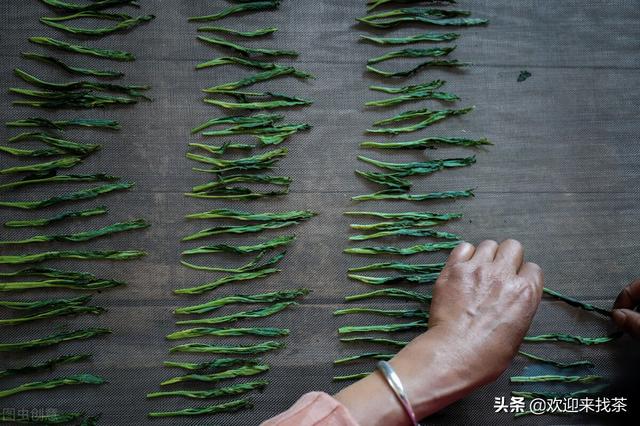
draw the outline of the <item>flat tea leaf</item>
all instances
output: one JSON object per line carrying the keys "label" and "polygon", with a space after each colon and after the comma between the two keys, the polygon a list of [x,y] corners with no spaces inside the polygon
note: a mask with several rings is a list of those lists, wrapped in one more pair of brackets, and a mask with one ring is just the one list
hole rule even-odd
{"label": "flat tea leaf", "polygon": [[0,352],[8,352],[21,351],[52,346],[65,342],[77,340],[82,340],[102,335],[111,333],[111,329],[101,328],[86,328],[68,332],[55,333],[47,336],[26,341],[20,341],[12,343],[0,343]]}
{"label": "flat tea leaf", "polygon": [[247,399],[239,399],[215,405],[193,408],[187,408],[175,411],[151,412],[147,414],[149,418],[177,417],[182,416],[190,416],[205,415],[221,413],[235,412],[244,409],[252,408],[253,406],[252,402]]}
{"label": "flat tea leaf", "polygon": [[122,61],[132,61],[136,59],[131,53],[123,51],[103,49],[80,45],[72,44],[63,41],[48,37],[30,37],[28,40],[33,43],[50,47],[65,51],[86,55]]}

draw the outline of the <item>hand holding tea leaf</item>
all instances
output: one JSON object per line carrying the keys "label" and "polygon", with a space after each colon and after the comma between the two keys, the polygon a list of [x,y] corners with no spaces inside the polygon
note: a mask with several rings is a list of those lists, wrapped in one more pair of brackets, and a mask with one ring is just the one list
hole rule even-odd
{"label": "hand holding tea leaf", "polygon": [[636,280],[622,290],[615,302],[612,317],[617,326],[634,337],[640,339],[640,313],[633,310],[640,304],[640,280]]}

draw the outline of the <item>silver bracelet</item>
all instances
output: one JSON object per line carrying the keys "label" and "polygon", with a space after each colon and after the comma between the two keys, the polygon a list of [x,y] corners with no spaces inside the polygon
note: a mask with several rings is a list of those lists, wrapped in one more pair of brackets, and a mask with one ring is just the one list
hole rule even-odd
{"label": "silver bracelet", "polygon": [[384,361],[379,361],[377,364],[377,369],[381,372],[385,379],[404,409],[410,420],[413,426],[419,426],[416,416],[412,408],[402,384],[397,374],[388,362]]}

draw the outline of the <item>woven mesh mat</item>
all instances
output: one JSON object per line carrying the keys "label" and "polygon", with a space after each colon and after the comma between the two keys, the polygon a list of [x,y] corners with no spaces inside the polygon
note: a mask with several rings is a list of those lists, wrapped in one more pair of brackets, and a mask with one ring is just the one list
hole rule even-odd
{"label": "woven mesh mat", "polygon": [[[254,86],[314,99],[312,107],[286,112],[287,121],[312,123],[313,130],[295,135],[284,144],[291,152],[277,167],[277,173],[294,178],[289,196],[247,203],[225,203],[188,199],[181,194],[204,179],[184,156],[187,143],[199,140],[188,129],[220,112],[202,102],[201,88],[247,76],[253,71],[231,66],[194,72],[195,63],[228,53],[196,41],[196,26],[185,19],[226,6],[227,2],[146,0],[140,13],[154,13],[158,19],[133,31],[86,43],[134,52],[138,59],[127,64],[55,52],[75,64],[123,70],[128,83],[151,84],[153,101],[109,110],[44,112],[44,116],[112,118],[122,122],[122,131],[71,130],[64,133],[73,139],[101,143],[105,147],[73,172],[108,172],[138,183],[132,191],[76,204],[72,208],[108,204],[111,213],[84,223],[75,221],[46,228],[47,232],[68,232],[136,217],[149,218],[152,228],[94,241],[84,246],[96,249],[137,248],[150,252],[144,260],[129,262],[50,262],[51,267],[77,268],[130,283],[127,287],[96,295],[94,302],[110,310],[101,317],[64,319],[2,330],[5,342],[93,325],[112,327],[113,335],[27,354],[2,354],[2,365],[17,365],[66,353],[92,351],[92,362],[61,367],[54,375],[87,371],[106,376],[110,384],[20,395],[1,402],[5,408],[54,408],[104,413],[104,425],[147,424],[146,413],[207,404],[176,399],[146,400],[145,393],[159,389],[158,383],[176,373],[160,366],[164,359],[200,361],[208,357],[167,354],[171,345],[163,337],[174,329],[171,309],[212,297],[174,297],[170,290],[203,282],[211,276],[179,267],[180,237],[207,225],[183,220],[184,214],[223,206],[258,211],[313,209],[321,215],[294,229],[299,239],[288,251],[282,272],[270,278],[220,289],[215,295],[304,287],[314,290],[303,305],[258,324],[292,328],[285,349],[264,357],[272,366],[266,391],[253,397],[255,410],[206,418],[154,420],[155,424],[220,425],[254,425],[289,407],[302,393],[312,390],[337,391],[342,385],[331,382],[331,376],[370,369],[371,363],[333,368],[332,359],[359,351],[339,343],[336,331],[340,325],[369,323],[370,318],[333,318],[331,313],[347,294],[364,291],[364,287],[345,278],[345,269],[368,259],[344,255],[351,218],[341,215],[347,209],[402,211],[423,207],[401,202],[352,204],[350,196],[378,190],[355,176],[352,170],[365,167],[355,155],[406,160],[468,155],[468,151],[453,149],[413,153],[384,154],[357,149],[372,121],[409,108],[366,109],[362,103],[377,96],[366,86],[382,82],[364,71],[365,60],[385,50],[357,40],[367,29],[355,25],[354,18],[364,13],[364,0],[284,1],[279,11],[227,18],[221,24],[237,28],[280,27],[274,37],[246,44],[299,50],[302,54],[295,65],[316,75],[317,79],[303,82],[285,78]],[[408,84],[439,78],[449,81],[445,89],[461,96],[460,105],[477,105],[475,113],[441,123],[420,135],[488,137],[496,146],[476,152],[477,165],[415,179],[415,192],[477,188],[474,200],[430,203],[429,210],[464,212],[465,218],[450,227],[472,242],[513,237],[523,241],[528,258],[544,267],[548,287],[608,307],[620,288],[637,275],[640,256],[637,176],[640,91],[637,80],[640,63],[640,1],[470,1],[460,0],[460,6],[492,21],[488,27],[463,29],[454,57],[475,64],[464,71],[432,70],[401,82]],[[52,68],[20,59],[20,51],[46,51],[27,42],[28,35],[66,37],[38,23],[38,17],[53,13],[37,1],[2,0],[0,6],[0,52],[4,65],[0,78],[3,87],[26,86],[10,73],[15,65],[51,80],[63,81],[68,76]],[[519,358],[499,380],[430,418],[429,424],[511,424],[512,414],[494,413],[493,399],[522,388],[508,384],[508,376],[537,370]],[[556,358],[593,360],[596,372],[615,380],[628,371],[639,346],[626,338],[608,346],[587,347],[553,344],[527,345],[527,350]],[[545,299],[530,333],[564,332],[597,337],[612,330],[603,319]],[[521,424],[600,424],[622,420],[612,417],[545,417],[518,419]],[[2,199],[33,199],[71,190],[72,186],[58,185],[2,194]],[[1,92],[0,121],[38,115],[38,111],[10,106],[14,96]],[[1,211],[2,220],[45,215],[68,209],[68,205],[35,212]],[[31,230],[1,231],[2,239],[31,235]],[[515,82],[520,71],[527,69],[534,75],[523,83]],[[392,32],[399,35],[415,33],[421,28],[409,26]],[[417,256],[416,261],[438,261],[442,255]],[[256,239],[230,236],[226,241],[237,243]],[[408,67],[412,61],[397,61],[387,67]],[[0,160],[3,166],[16,163],[4,155]],[[2,140],[16,132],[1,128]],[[36,251],[38,246],[2,253]],[[376,302],[385,307],[401,306],[396,303]],[[8,388],[22,379],[4,382]]]}

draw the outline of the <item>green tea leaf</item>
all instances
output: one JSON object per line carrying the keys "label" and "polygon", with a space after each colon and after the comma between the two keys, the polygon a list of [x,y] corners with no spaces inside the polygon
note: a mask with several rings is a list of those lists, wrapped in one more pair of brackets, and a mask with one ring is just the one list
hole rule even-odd
{"label": "green tea leaf", "polygon": [[369,90],[377,91],[389,94],[406,94],[418,92],[434,91],[446,84],[446,81],[437,79],[429,82],[398,87],[394,86],[375,86],[373,85],[369,86]]}
{"label": "green tea leaf", "polygon": [[255,1],[232,6],[222,10],[214,14],[202,16],[189,17],[187,21],[194,22],[200,22],[215,21],[233,14],[257,11],[273,10],[279,6],[279,0],[269,0],[265,1]]}
{"label": "green tea leaf", "polygon": [[261,232],[268,230],[278,229],[299,224],[299,221],[288,221],[284,222],[272,222],[253,225],[239,226],[219,226],[205,229],[182,238],[182,241],[189,241],[210,236],[231,233],[229,234],[240,234]]}
{"label": "green tea leaf", "polygon": [[75,385],[99,385],[107,382],[102,377],[89,374],[79,374],[70,376],[52,379],[44,381],[26,383],[10,389],[0,390],[0,398],[6,397],[25,392],[37,390],[44,390],[57,388],[62,386]]}
{"label": "green tea leaf", "polygon": [[111,333],[111,329],[101,328],[86,328],[68,332],[62,332],[49,335],[42,338],[38,338],[26,341],[21,341],[13,343],[0,343],[0,352],[8,352],[21,351],[52,346],[65,342],[77,340],[82,340],[102,335]]}
{"label": "green tea leaf", "polygon": [[205,324],[206,325],[234,322],[243,319],[262,318],[270,316],[280,312],[289,307],[298,305],[296,302],[289,301],[287,302],[279,302],[265,308],[261,308],[248,311],[243,311],[223,316],[206,318],[206,319],[189,320],[177,321],[176,324],[179,325]]}
{"label": "green tea leaf", "polygon": [[[192,198],[211,199],[240,200],[251,200],[269,197],[285,195],[288,193],[288,189],[280,191],[258,192],[247,188],[237,187],[225,187],[205,192],[189,193],[184,193],[184,195]],[[193,169],[200,171],[206,171],[199,169]]]}
{"label": "green tea leaf", "polygon": [[513,391],[510,393],[514,396],[523,397],[527,399],[534,399],[538,398],[553,399],[578,398],[600,395],[608,386],[604,384],[600,384],[586,389],[581,389],[576,391],[566,392],[541,392],[519,391]]}
{"label": "green tea leaf", "polygon": [[63,212],[51,217],[36,219],[20,220],[8,221],[4,223],[4,226],[12,228],[33,227],[40,227],[44,226],[71,218],[83,218],[106,214],[107,210],[106,206],[100,206],[98,207],[84,210]]}
{"label": "green tea leaf", "polygon": [[169,367],[174,367],[192,371],[212,371],[231,367],[242,366],[249,366],[261,364],[261,358],[235,358],[219,358],[212,361],[201,363],[193,363],[177,362],[165,361],[162,365]]}
{"label": "green tea leaf", "polygon": [[68,299],[50,299],[31,301],[0,301],[0,307],[19,311],[23,310],[32,311],[30,310],[51,309],[61,307],[86,305],[91,299],[91,296],[82,296]]}
{"label": "green tea leaf", "polygon": [[290,66],[284,66],[269,62],[259,61],[237,57],[219,57],[196,65],[196,69],[200,69],[230,64],[234,64],[264,70],[278,70],[282,71],[286,69],[286,73],[290,73],[295,77],[303,79],[314,78],[314,76],[308,72],[302,71]]}
{"label": "green tea leaf", "polygon": [[[391,28],[400,24],[407,23],[418,23],[439,26],[461,26],[459,27],[487,25],[489,21],[487,19],[477,18],[455,17],[430,17],[426,15],[415,15],[411,16],[400,12],[408,9],[399,9],[375,15],[370,15],[363,18],[358,18],[357,20],[370,26],[376,28]],[[438,11],[447,13],[450,16],[468,16],[469,12],[465,11],[440,10]],[[399,16],[386,19],[381,19],[383,15],[390,16]],[[410,8],[413,9],[425,9],[423,8]]]}
{"label": "green tea leaf", "polygon": [[79,354],[75,355],[63,355],[58,357],[33,364],[15,368],[11,368],[3,370],[0,370],[0,378],[3,378],[18,375],[35,373],[43,371],[49,371],[60,365],[87,360],[93,355],[90,354]]}
{"label": "green tea leaf", "polygon": [[460,244],[460,241],[453,241],[449,242],[433,243],[420,244],[404,248],[388,246],[358,247],[353,247],[342,250],[346,253],[355,254],[375,255],[382,254],[408,255],[445,250],[450,250],[456,247]]}
{"label": "green tea leaf", "polygon": [[74,92],[44,91],[16,88],[10,88],[9,92],[31,97],[40,98],[35,100],[17,100],[12,102],[13,105],[17,105],[28,106],[36,108],[53,109],[68,108],[66,109],[100,108],[111,105],[126,105],[138,103],[136,99],[121,96],[101,95],[94,94],[88,91]]}
{"label": "green tea leaf", "polygon": [[[381,212],[359,211],[349,211],[344,213],[345,215],[356,216],[370,216],[385,219],[405,220],[418,221],[426,220],[447,221],[461,218],[463,217],[462,213],[448,213],[444,214],[431,212]],[[361,229],[360,227],[355,229]]]}
{"label": "green tea leaf", "polygon": [[369,65],[365,66],[367,70],[384,77],[408,77],[418,73],[420,71],[425,68],[437,67],[454,68],[465,67],[470,65],[469,63],[461,62],[457,60],[428,60],[417,65],[407,70],[399,71],[385,71]]}
{"label": "green tea leaf", "polygon": [[204,336],[217,336],[221,337],[232,336],[240,336],[251,335],[256,336],[279,337],[290,335],[290,330],[281,328],[263,327],[235,328],[216,328],[200,327],[177,331],[166,336],[167,339],[174,340],[199,337]]}
{"label": "green tea leaf", "polygon": [[[228,109],[255,110],[281,108],[286,108],[309,105],[313,103],[312,101],[290,96],[284,94],[268,92],[253,92],[231,91],[219,91],[215,93],[230,95],[238,98],[242,102],[232,102],[214,99],[205,98],[203,102]],[[268,99],[266,100],[249,101],[253,98],[262,99]]]}
{"label": "green tea leaf", "polygon": [[[96,36],[103,36],[117,32],[129,30],[141,24],[155,19],[155,15],[146,15],[134,17],[123,14],[118,14],[90,11],[81,11],[71,15],[52,17],[41,17],[40,22],[45,25],[61,30],[65,32],[77,35]],[[70,26],[65,24],[61,24],[60,21],[65,21],[77,19],[85,19],[90,18],[117,20],[119,21],[115,25],[106,27],[92,28]]]}
{"label": "green tea leaf", "polygon": [[525,70],[521,71],[517,79],[517,82],[522,82],[532,76],[532,74],[528,71]]}
{"label": "green tea leaf", "polygon": [[63,41],[48,37],[30,37],[28,40],[33,43],[50,47],[65,51],[77,53],[85,55],[110,59],[121,61],[132,61],[136,59],[131,53],[123,51],[103,49],[80,45],[70,44]]}
{"label": "green tea leaf", "polygon": [[119,78],[124,76],[124,73],[118,71],[102,70],[93,69],[71,66],[59,59],[54,57],[32,52],[21,52],[22,56],[28,59],[34,60],[56,66],[56,67],[65,71],[71,74],[92,76],[106,78]]}
{"label": "green tea leaf", "polygon": [[344,326],[339,328],[338,331],[339,334],[343,334],[367,332],[392,332],[407,331],[412,330],[418,328],[427,328],[427,321],[414,321],[416,322],[389,324],[379,325],[357,326]]}
{"label": "green tea leaf", "polygon": [[418,131],[450,117],[466,114],[474,110],[474,107],[462,108],[464,109],[452,110],[450,109],[433,111],[428,109],[414,110],[407,111],[386,119],[377,121],[373,124],[376,126],[418,118],[425,118],[413,125],[397,128],[367,129],[368,133],[395,134]]}
{"label": "green tea leaf", "polygon": [[239,267],[234,268],[222,267],[214,267],[197,265],[184,261],[179,262],[183,265],[191,269],[214,272],[225,272],[238,273],[256,271],[276,264],[284,258],[286,251],[275,255],[266,261],[261,263],[261,260],[267,252],[263,251],[257,256],[249,262]]}
{"label": "green tea leaf", "polygon": [[161,386],[190,381],[205,382],[216,382],[241,377],[247,377],[267,372],[270,366],[263,364],[258,365],[248,366],[227,370],[217,373],[203,375],[205,374],[190,374],[171,378],[160,383]]}
{"label": "green tea leaf", "polygon": [[233,29],[225,27],[219,26],[204,26],[197,29],[198,32],[216,32],[228,34],[235,36],[252,38],[253,37],[259,37],[271,34],[276,32],[279,28],[273,27],[260,28],[252,31],[240,31]]}
{"label": "green tea leaf", "polygon": [[350,224],[350,227],[354,229],[370,231],[389,231],[398,230],[406,228],[430,228],[434,226],[442,226],[444,222],[431,220],[423,221],[401,220],[399,221],[390,221],[367,224]]}
{"label": "green tea leaf", "polygon": [[398,173],[402,178],[411,175],[423,175],[428,174],[448,168],[454,168],[470,166],[476,162],[475,156],[434,160],[429,161],[400,163],[387,162],[376,160],[363,156],[357,156],[359,160],[372,165]]}
{"label": "green tea leaf", "polygon": [[372,373],[370,372],[364,372],[362,373],[356,373],[347,375],[335,376],[331,379],[334,381],[353,381],[362,379],[370,375]]}
{"label": "green tea leaf", "polygon": [[213,311],[230,304],[251,304],[262,303],[285,302],[292,301],[298,298],[308,295],[310,290],[303,288],[295,290],[287,290],[247,295],[235,295],[227,296],[212,300],[201,304],[183,307],[178,308],[174,310],[174,314],[201,314]]}
{"label": "green tea leaf", "polygon": [[451,47],[433,48],[424,49],[416,48],[408,48],[396,51],[388,52],[380,56],[372,58],[367,61],[368,64],[373,64],[397,58],[411,58],[434,57],[446,56],[457,48],[455,45]]}
{"label": "green tea leaf", "polygon": [[574,376],[552,375],[543,375],[539,376],[514,376],[510,377],[510,383],[529,383],[550,382],[573,383],[592,383],[603,379],[603,377],[595,375]]}
{"label": "green tea leaf", "polygon": [[203,136],[225,136],[243,134],[251,135],[258,139],[262,145],[276,145],[283,142],[292,135],[300,131],[305,131],[311,129],[311,125],[304,123],[290,123],[292,124],[274,125],[274,126],[249,129],[242,127],[231,127],[226,129],[202,132]]}
{"label": "green tea leaf", "polygon": [[32,268],[28,268],[17,270],[10,272],[0,272],[0,277],[11,277],[34,276],[42,276],[52,278],[75,280],[94,280],[96,277],[92,274],[84,272],[67,271],[51,268],[34,267]]}
{"label": "green tea leaf", "polygon": [[431,273],[440,272],[445,267],[445,263],[423,264],[412,264],[400,262],[385,262],[383,263],[375,263],[359,267],[352,267],[347,270],[350,272],[357,272],[377,270],[395,270],[410,273]]}
{"label": "green tea leaf", "polygon": [[226,47],[235,51],[244,56],[258,55],[273,56],[284,56],[295,57],[299,56],[299,53],[295,51],[285,50],[278,50],[262,48],[252,48],[244,46],[222,39],[215,37],[197,36],[197,39],[213,45]]}
{"label": "green tea leaf", "polygon": [[241,221],[272,222],[283,221],[300,221],[309,219],[317,215],[317,213],[309,210],[303,210],[280,212],[266,212],[256,213],[244,211],[228,209],[216,209],[205,212],[190,214],[184,217],[191,219],[231,219]]}
{"label": "green tea leaf", "polygon": [[42,157],[47,157],[64,155],[68,155],[68,152],[55,148],[50,148],[34,150],[21,149],[4,146],[0,146],[0,152],[2,152],[19,157],[29,157],[33,158]]}
{"label": "green tea leaf", "polygon": [[119,251],[115,250],[107,251],[89,251],[70,250],[66,251],[52,251],[39,253],[18,255],[8,255],[0,256],[0,264],[15,264],[34,263],[52,259],[78,259],[93,260],[97,259],[112,260],[129,260],[138,258],[146,255],[146,252],[135,250],[127,250]]}
{"label": "green tea leaf", "polygon": [[367,10],[370,11],[382,5],[385,5],[389,3],[400,3],[404,4],[419,3],[456,3],[456,0],[367,0]]}
{"label": "green tea leaf", "polygon": [[450,102],[455,101],[460,99],[457,95],[445,92],[424,91],[420,92],[413,92],[382,100],[369,101],[364,104],[367,106],[384,107],[391,106],[410,101],[417,100],[432,99]]}
{"label": "green tea leaf", "polygon": [[438,271],[434,273],[418,274],[381,277],[376,277],[353,274],[348,274],[349,278],[371,285],[382,285],[402,283],[421,284],[431,284],[436,281],[440,274]]}
{"label": "green tea leaf", "polygon": [[354,241],[361,241],[386,237],[391,236],[429,237],[453,240],[461,239],[460,235],[428,229],[402,228],[402,229],[376,232],[372,234],[356,235],[349,237],[349,240]]}
{"label": "green tea leaf", "polygon": [[293,67],[285,66],[279,66],[253,75],[234,82],[225,83],[204,89],[203,92],[208,93],[217,93],[218,90],[234,90],[252,85],[256,83],[273,79],[277,77],[291,75],[300,78],[308,78],[307,76],[303,77],[299,76],[300,71]]}
{"label": "green tea leaf", "polygon": [[64,316],[86,314],[99,315],[107,311],[106,309],[95,306],[85,306],[69,305],[55,308],[45,311],[25,316],[6,319],[0,319],[0,326],[5,325],[17,325],[40,320]]}
{"label": "green tea leaf", "polygon": [[82,242],[122,232],[138,229],[143,229],[149,227],[150,223],[143,219],[136,219],[125,222],[119,222],[94,230],[81,232],[70,234],[46,235],[37,235],[26,239],[18,240],[6,240],[0,241],[0,245],[41,243],[48,242]]}
{"label": "green tea leaf", "polygon": [[87,81],[73,81],[65,83],[55,83],[46,81],[32,75],[18,68],[14,68],[14,72],[20,79],[35,86],[49,90],[56,91],[88,90],[105,91],[124,93],[132,97],[140,97],[148,99],[141,91],[149,90],[151,86],[129,85],[122,85],[110,83]]}
{"label": "green tea leaf", "polygon": [[85,291],[96,291],[125,285],[125,283],[113,280],[87,279],[47,279],[49,280],[31,281],[0,282],[0,292],[22,291],[47,288],[62,288]]}
{"label": "green tea leaf", "polygon": [[492,145],[494,144],[485,138],[479,139],[474,139],[451,137],[428,137],[417,140],[397,142],[384,142],[366,141],[361,143],[360,147],[365,148],[388,149],[416,149],[420,150],[429,149],[433,149],[436,145],[440,144],[467,147],[473,147],[485,145]]}
{"label": "green tea leaf", "polygon": [[202,399],[215,398],[234,395],[240,395],[254,390],[258,390],[262,391],[269,382],[261,379],[260,381],[253,381],[235,384],[227,387],[218,388],[210,390],[198,391],[185,391],[187,390],[170,391],[154,392],[147,394],[147,398],[170,397],[183,397],[197,399]]}
{"label": "green tea leaf", "polygon": [[192,129],[190,133],[194,134],[211,127],[226,124],[232,124],[236,127],[249,128],[270,126],[283,119],[285,116],[278,114],[258,114],[250,116],[232,116],[220,117],[208,120],[208,121]]}
{"label": "green tea leaf", "polygon": [[428,319],[429,315],[426,311],[413,309],[399,310],[391,310],[371,308],[346,308],[344,309],[339,309],[334,311],[333,314],[337,316],[349,314],[373,314],[398,318],[420,318],[424,320]]}
{"label": "green tea leaf", "polygon": [[374,172],[355,170],[355,173],[374,183],[386,186],[392,190],[400,192],[408,191],[412,187],[412,182],[404,177],[401,173],[395,173],[391,174],[387,173]]}
{"label": "green tea leaf", "polygon": [[340,342],[351,343],[372,343],[381,344],[389,346],[403,347],[410,343],[407,341],[401,341],[390,339],[385,338],[365,337],[352,337],[350,338],[340,338]]}
{"label": "green tea leaf", "polygon": [[333,364],[338,365],[348,363],[365,359],[384,360],[390,360],[396,354],[392,353],[370,352],[360,354],[341,358],[335,360]]}
{"label": "green tea leaf", "polygon": [[442,33],[426,32],[410,36],[402,37],[378,37],[366,35],[360,35],[361,38],[381,45],[400,45],[425,42],[442,42],[455,40],[461,35],[457,33]]}
{"label": "green tea leaf", "polygon": [[561,362],[557,361],[544,357],[536,355],[522,351],[519,351],[518,353],[530,359],[546,364],[552,365],[557,368],[565,368],[588,367],[593,367],[594,365],[591,361],[587,361]]}
{"label": "green tea leaf", "polygon": [[123,5],[129,5],[136,6],[138,5],[136,0],[94,0],[90,3],[74,3],[61,0],[39,0],[47,5],[60,10],[82,11],[87,10],[100,10]]}
{"label": "green tea leaf", "polygon": [[612,317],[612,312],[609,310],[597,307],[593,305],[586,303],[580,301],[571,297],[562,294],[558,292],[545,287],[543,289],[544,294],[546,294],[554,298],[562,301],[570,305],[587,311],[596,312],[600,314],[608,317]]}
{"label": "green tea leaf", "polygon": [[547,334],[532,336],[525,336],[523,341],[528,342],[563,342],[584,345],[594,345],[608,343],[616,339],[618,336],[589,337],[585,337],[573,335],[556,333],[550,333],[552,334]]}
{"label": "green tea leaf", "polygon": [[248,144],[237,144],[226,142],[219,146],[207,144],[197,143],[189,143],[188,146],[196,147],[204,150],[211,154],[217,155],[221,155],[225,153],[229,149],[235,149],[250,150],[254,148],[254,145]]}
{"label": "green tea leaf", "polygon": [[225,346],[196,343],[179,345],[171,348],[170,352],[210,353],[217,354],[246,354],[251,355],[258,354],[278,349],[284,348],[285,344],[280,342],[272,341],[267,341],[258,344],[250,345]]}
{"label": "green tea leaf", "polygon": [[96,198],[101,195],[120,190],[125,190],[130,188],[135,184],[128,182],[124,182],[122,183],[108,184],[83,190],[81,190],[37,201],[0,201],[0,207],[10,207],[22,209],[38,209],[70,201],[84,200]]}
{"label": "green tea leaf", "polygon": [[272,268],[265,268],[257,271],[232,274],[198,286],[174,290],[174,294],[201,294],[212,290],[229,283],[247,281],[255,279],[267,277],[282,270],[278,269]]}
{"label": "green tea leaf", "polygon": [[215,167],[209,169],[193,169],[199,171],[204,171],[212,173],[220,173],[238,170],[260,170],[269,168],[281,158],[287,155],[288,151],[285,147],[273,150],[251,156],[238,159],[223,159],[187,152],[186,157],[192,160],[211,165]]}
{"label": "green tea leaf", "polygon": [[287,245],[294,241],[296,237],[292,234],[287,236],[282,236],[276,237],[266,242],[253,245],[243,246],[232,246],[225,244],[221,244],[199,247],[183,251],[181,255],[207,254],[214,253],[220,253],[224,252],[228,253],[245,254],[256,252],[261,252],[261,251]]}
{"label": "green tea leaf", "polygon": [[433,297],[427,294],[406,290],[395,288],[386,288],[370,292],[352,295],[345,297],[345,301],[356,301],[370,298],[385,297],[397,298],[410,300],[422,303],[429,303]]}
{"label": "green tea leaf", "polygon": [[425,201],[439,199],[452,199],[474,197],[473,189],[467,189],[469,190],[437,192],[422,194],[407,194],[394,190],[381,191],[374,193],[352,197],[352,200],[357,201],[380,200],[395,200],[418,201]]}
{"label": "green tea leaf", "polygon": [[61,159],[42,163],[38,163],[21,166],[16,166],[3,169],[0,170],[0,175],[6,174],[25,173],[40,173],[63,168],[70,168],[76,165],[82,161],[82,158],[78,157],[66,157]]}
{"label": "green tea leaf", "polygon": [[252,408],[253,406],[252,402],[247,399],[239,399],[215,405],[193,408],[188,408],[175,411],[153,412],[148,413],[149,418],[175,417],[184,416],[190,416],[205,415],[221,413],[235,412],[244,409]]}
{"label": "green tea leaf", "polygon": [[80,127],[101,128],[105,128],[117,130],[121,129],[120,125],[117,121],[100,119],[81,119],[59,120],[52,121],[44,118],[36,117],[11,121],[4,124],[8,127],[37,127],[50,128],[59,130],[63,130],[67,127]]}

